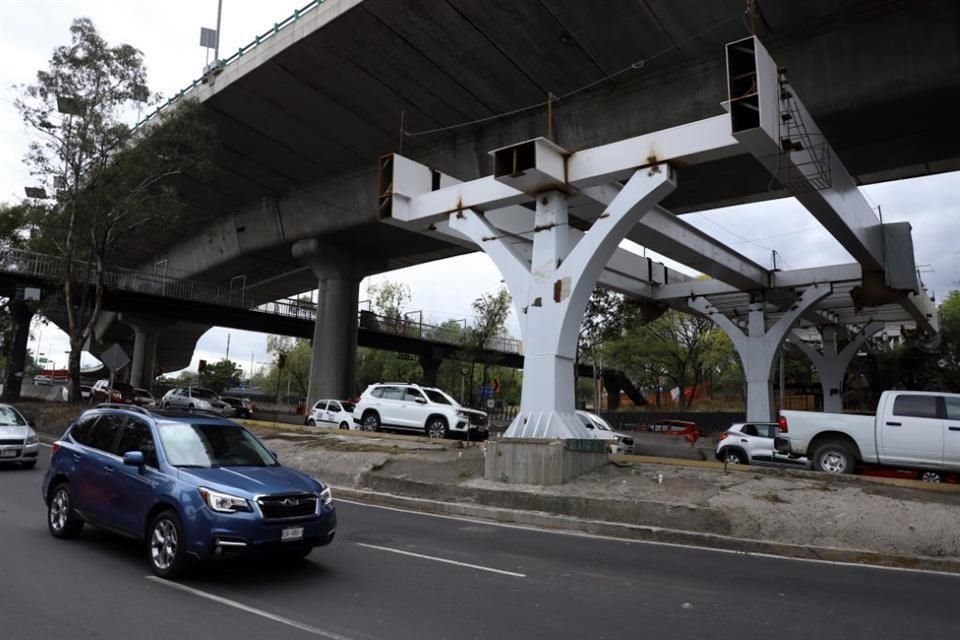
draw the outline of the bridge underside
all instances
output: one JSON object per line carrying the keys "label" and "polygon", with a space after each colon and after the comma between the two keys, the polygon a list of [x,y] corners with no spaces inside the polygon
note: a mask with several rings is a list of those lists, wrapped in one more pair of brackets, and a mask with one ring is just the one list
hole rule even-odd
{"label": "bridge underside", "polygon": [[[457,248],[392,229],[372,229],[376,208],[374,161],[384,153],[398,150],[401,113],[405,130],[413,132],[452,126],[536,104],[550,93],[560,97],[643,60],[641,68],[608,79],[553,106],[553,141],[574,150],[719,114],[726,92],[721,66],[723,44],[745,35],[742,0],[726,0],[693,9],[665,2],[584,4],[549,0],[538,3],[452,1],[438,6],[392,0],[367,0],[339,15],[321,5],[313,23],[302,18],[303,32],[274,37],[230,65],[214,81],[195,90],[220,133],[219,174],[210,186],[184,181],[182,188],[200,225],[209,224],[201,237],[184,240],[178,229],[158,229],[142,236],[129,258],[142,268],[145,255],[168,259],[169,269],[215,281],[251,271],[271,278],[298,268],[285,249],[297,239],[321,236],[389,254],[391,268],[463,252]],[[859,184],[959,169],[960,130],[952,106],[960,102],[960,48],[953,27],[960,19],[960,6],[948,0],[873,2],[850,0],[840,2],[768,3],[759,33],[780,64],[792,70],[791,79],[845,166]],[[466,180],[488,173],[486,151],[547,133],[544,108],[403,141],[403,155]],[[678,169],[682,186],[662,204],[676,213],[786,195],[754,158],[743,155]],[[278,293],[291,293],[282,278],[273,281]]]}

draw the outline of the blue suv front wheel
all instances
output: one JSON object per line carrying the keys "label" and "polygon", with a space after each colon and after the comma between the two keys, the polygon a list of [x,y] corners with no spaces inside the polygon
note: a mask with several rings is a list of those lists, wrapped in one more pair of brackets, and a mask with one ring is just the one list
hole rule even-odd
{"label": "blue suv front wheel", "polygon": [[173,510],[165,510],[160,513],[152,520],[148,533],[148,549],[150,566],[156,576],[168,579],[179,577],[185,574],[189,568],[190,560],[187,555],[183,529],[179,518]]}

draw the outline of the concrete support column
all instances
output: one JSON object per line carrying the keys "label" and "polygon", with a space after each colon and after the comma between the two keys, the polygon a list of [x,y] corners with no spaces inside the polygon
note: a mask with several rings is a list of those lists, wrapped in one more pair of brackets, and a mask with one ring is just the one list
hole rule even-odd
{"label": "concrete support column", "polygon": [[340,249],[323,245],[314,239],[297,241],[292,247],[293,256],[311,268],[318,281],[318,294],[315,326],[312,342],[313,350],[308,391],[307,406],[312,406],[319,398],[347,399],[355,395],[355,380],[358,320],[359,285],[364,276],[386,266],[385,264],[376,264]]}
{"label": "concrete support column", "polygon": [[419,354],[418,359],[423,372],[422,383],[426,386],[436,387],[438,384],[438,375],[439,369],[445,358],[445,354],[442,349],[435,347],[429,347],[427,350]]}
{"label": "concrete support column", "polygon": [[867,339],[883,328],[883,322],[874,321],[869,323],[840,350],[836,326],[828,326],[821,328],[822,346],[821,352],[796,335],[793,341],[811,361],[818,373],[822,389],[824,411],[839,413],[843,411],[843,397],[845,373],[855,354]]}
{"label": "concrete support column", "polygon": [[675,184],[671,169],[664,163],[637,171],[586,233],[575,240],[568,223],[567,195],[559,191],[544,192],[537,196],[531,259],[527,259],[514,248],[512,238],[504,236],[481,214],[471,210],[450,215],[449,228],[468,237],[493,259],[509,288],[517,311],[524,343],[524,374],[520,413],[505,433],[505,438],[590,439],[594,436],[574,414],[574,366],[577,338],[588,300],[603,270],[627,232],[656,204],[674,190]]}
{"label": "concrete support column", "polygon": [[130,384],[135,387],[151,390],[157,374],[157,348],[160,332],[164,326],[145,317],[124,313],[120,315],[120,320],[134,329],[134,339],[133,350],[130,367]]}
{"label": "concrete support column", "polygon": [[823,284],[808,287],[792,306],[771,326],[766,325],[766,303],[761,302],[750,304],[747,331],[746,333],[731,320],[715,309],[705,297],[696,297],[689,300],[688,304],[690,308],[712,319],[732,340],[739,354],[744,370],[747,386],[747,398],[746,417],[748,421],[768,422],[774,418],[772,375],[779,349],[790,330],[802,314],[832,292],[832,286]]}
{"label": "concrete support column", "polygon": [[10,301],[10,308],[13,322],[11,341],[9,345],[7,363],[3,380],[3,390],[0,399],[5,402],[12,402],[20,399],[21,389],[24,373],[30,324],[34,313],[32,308],[24,297],[24,291],[22,287],[18,287],[15,297]]}

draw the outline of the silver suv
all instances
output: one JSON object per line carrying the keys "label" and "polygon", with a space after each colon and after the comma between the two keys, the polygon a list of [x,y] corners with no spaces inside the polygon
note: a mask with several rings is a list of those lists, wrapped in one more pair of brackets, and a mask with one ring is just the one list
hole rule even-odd
{"label": "silver suv", "polygon": [[366,388],[353,411],[353,419],[364,431],[378,431],[382,429],[395,429],[421,433],[432,438],[443,438],[456,433],[469,435],[470,439],[485,439],[488,434],[488,418],[486,413],[462,407],[450,396],[440,389],[405,383],[375,383]]}

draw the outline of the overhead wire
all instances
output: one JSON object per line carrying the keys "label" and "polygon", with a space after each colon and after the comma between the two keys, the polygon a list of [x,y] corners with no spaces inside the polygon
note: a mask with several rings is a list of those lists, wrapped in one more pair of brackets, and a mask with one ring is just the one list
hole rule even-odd
{"label": "overhead wire", "polygon": [[416,137],[441,133],[496,120],[547,107],[549,105],[561,102],[599,85],[609,82],[631,71],[637,71],[642,69],[649,63],[661,57],[678,49],[685,44],[719,29],[731,23],[742,19],[742,12],[738,12],[736,15],[711,26],[647,57],[638,59],[629,65],[558,96],[553,96],[545,100],[533,104],[472,120],[436,128],[418,131],[403,131],[403,135],[407,137]]}

